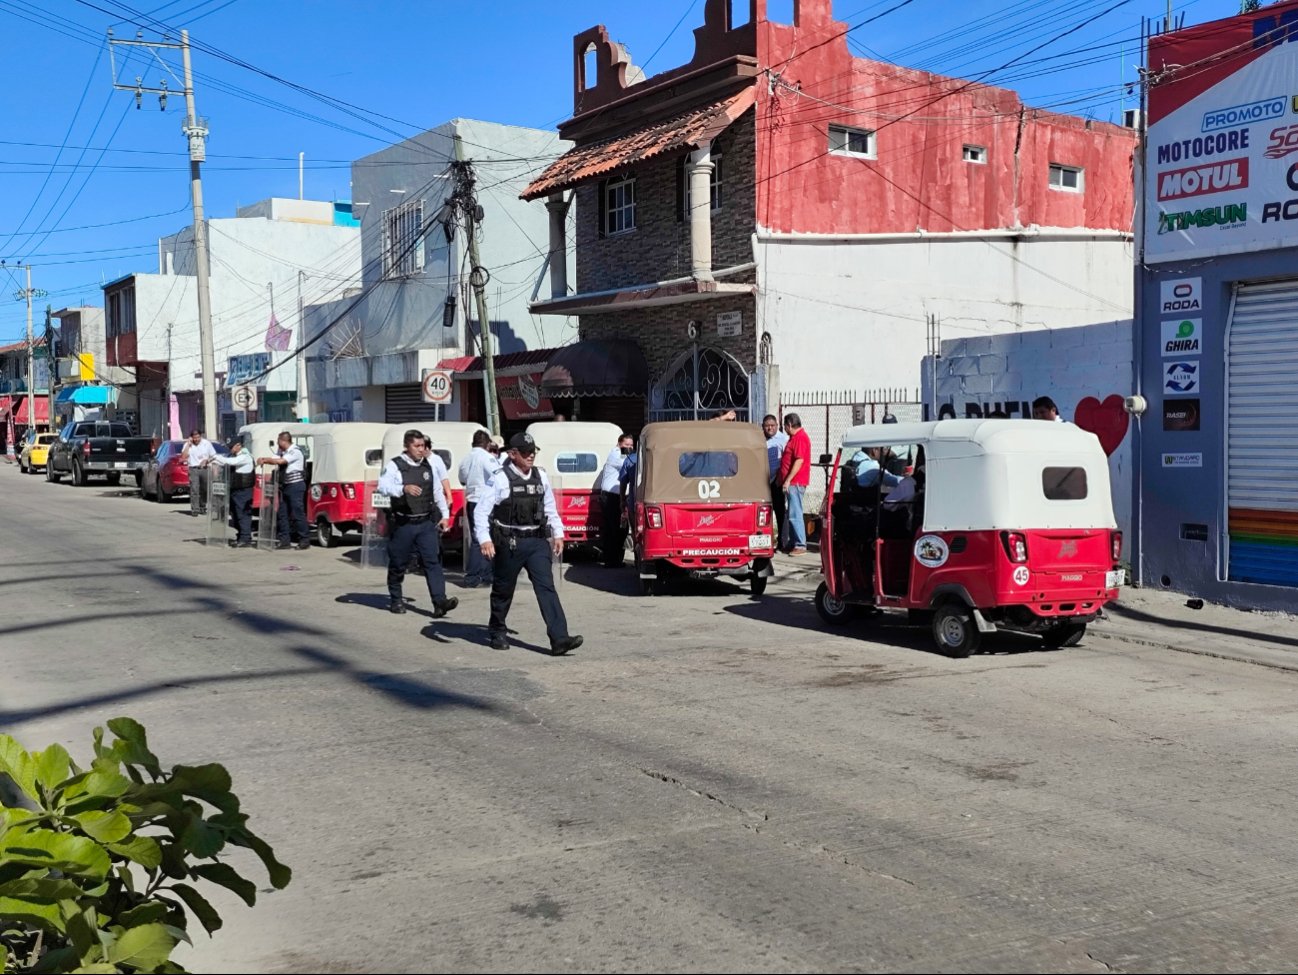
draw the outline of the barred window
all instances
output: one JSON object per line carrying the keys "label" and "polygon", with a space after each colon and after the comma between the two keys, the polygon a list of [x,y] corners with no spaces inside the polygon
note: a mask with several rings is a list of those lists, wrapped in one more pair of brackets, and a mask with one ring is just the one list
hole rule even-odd
{"label": "barred window", "polygon": [[393,278],[416,274],[424,269],[424,246],[423,201],[418,199],[384,211],[383,218],[383,230],[384,278]]}

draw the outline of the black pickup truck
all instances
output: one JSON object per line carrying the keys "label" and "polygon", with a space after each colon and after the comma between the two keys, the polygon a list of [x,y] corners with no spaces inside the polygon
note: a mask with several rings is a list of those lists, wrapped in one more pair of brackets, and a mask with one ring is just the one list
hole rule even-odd
{"label": "black pickup truck", "polygon": [[94,421],[74,421],[63,428],[57,441],[50,445],[46,472],[48,481],[57,482],[65,474],[70,474],[74,484],[83,485],[90,476],[106,476],[109,484],[118,484],[124,472],[134,477],[146,465],[152,453],[152,439],[146,436],[133,436],[129,424],[122,422]]}

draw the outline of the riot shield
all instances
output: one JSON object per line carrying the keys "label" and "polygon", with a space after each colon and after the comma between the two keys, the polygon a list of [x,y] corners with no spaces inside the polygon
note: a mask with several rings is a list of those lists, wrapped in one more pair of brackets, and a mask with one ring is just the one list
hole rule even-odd
{"label": "riot shield", "polygon": [[225,547],[230,536],[228,531],[230,498],[229,489],[229,474],[230,468],[224,465],[210,465],[207,469],[209,474],[208,485],[206,544]]}
{"label": "riot shield", "polygon": [[362,543],[358,565],[365,569],[381,568],[387,570],[387,513],[390,508],[391,498],[379,492],[377,488],[377,481],[366,481],[363,486],[364,511],[362,529]]}
{"label": "riot shield", "polygon": [[279,498],[279,482],[272,472],[261,474],[261,501],[257,511],[258,519],[256,538],[256,548],[265,551],[274,551],[277,540],[277,518]]}

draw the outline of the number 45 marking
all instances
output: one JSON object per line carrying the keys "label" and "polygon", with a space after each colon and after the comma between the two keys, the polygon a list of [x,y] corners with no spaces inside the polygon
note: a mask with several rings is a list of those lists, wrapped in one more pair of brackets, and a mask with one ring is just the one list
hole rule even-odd
{"label": "number 45 marking", "polygon": [[704,479],[699,481],[698,486],[698,493],[700,498],[704,500],[719,498],[720,494],[720,485],[718,480],[708,480]]}

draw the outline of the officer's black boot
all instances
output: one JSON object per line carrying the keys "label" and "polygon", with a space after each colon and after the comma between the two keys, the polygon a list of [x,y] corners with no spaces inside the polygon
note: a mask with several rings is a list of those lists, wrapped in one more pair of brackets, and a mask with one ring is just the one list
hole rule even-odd
{"label": "officer's black boot", "polygon": [[489,644],[492,649],[501,650],[508,650],[510,646],[507,635],[503,632],[492,632],[490,636]]}
{"label": "officer's black boot", "polygon": [[576,649],[582,645],[584,639],[579,635],[574,635],[552,643],[549,655],[556,656],[564,655]]}
{"label": "officer's black boot", "polygon": [[458,606],[458,597],[450,596],[452,597],[446,597],[439,601],[434,601],[434,618],[439,618],[444,616]]}
{"label": "officer's black boot", "polygon": [[389,611],[394,614],[403,614],[407,612],[404,602],[403,597],[390,597],[389,607]]}

